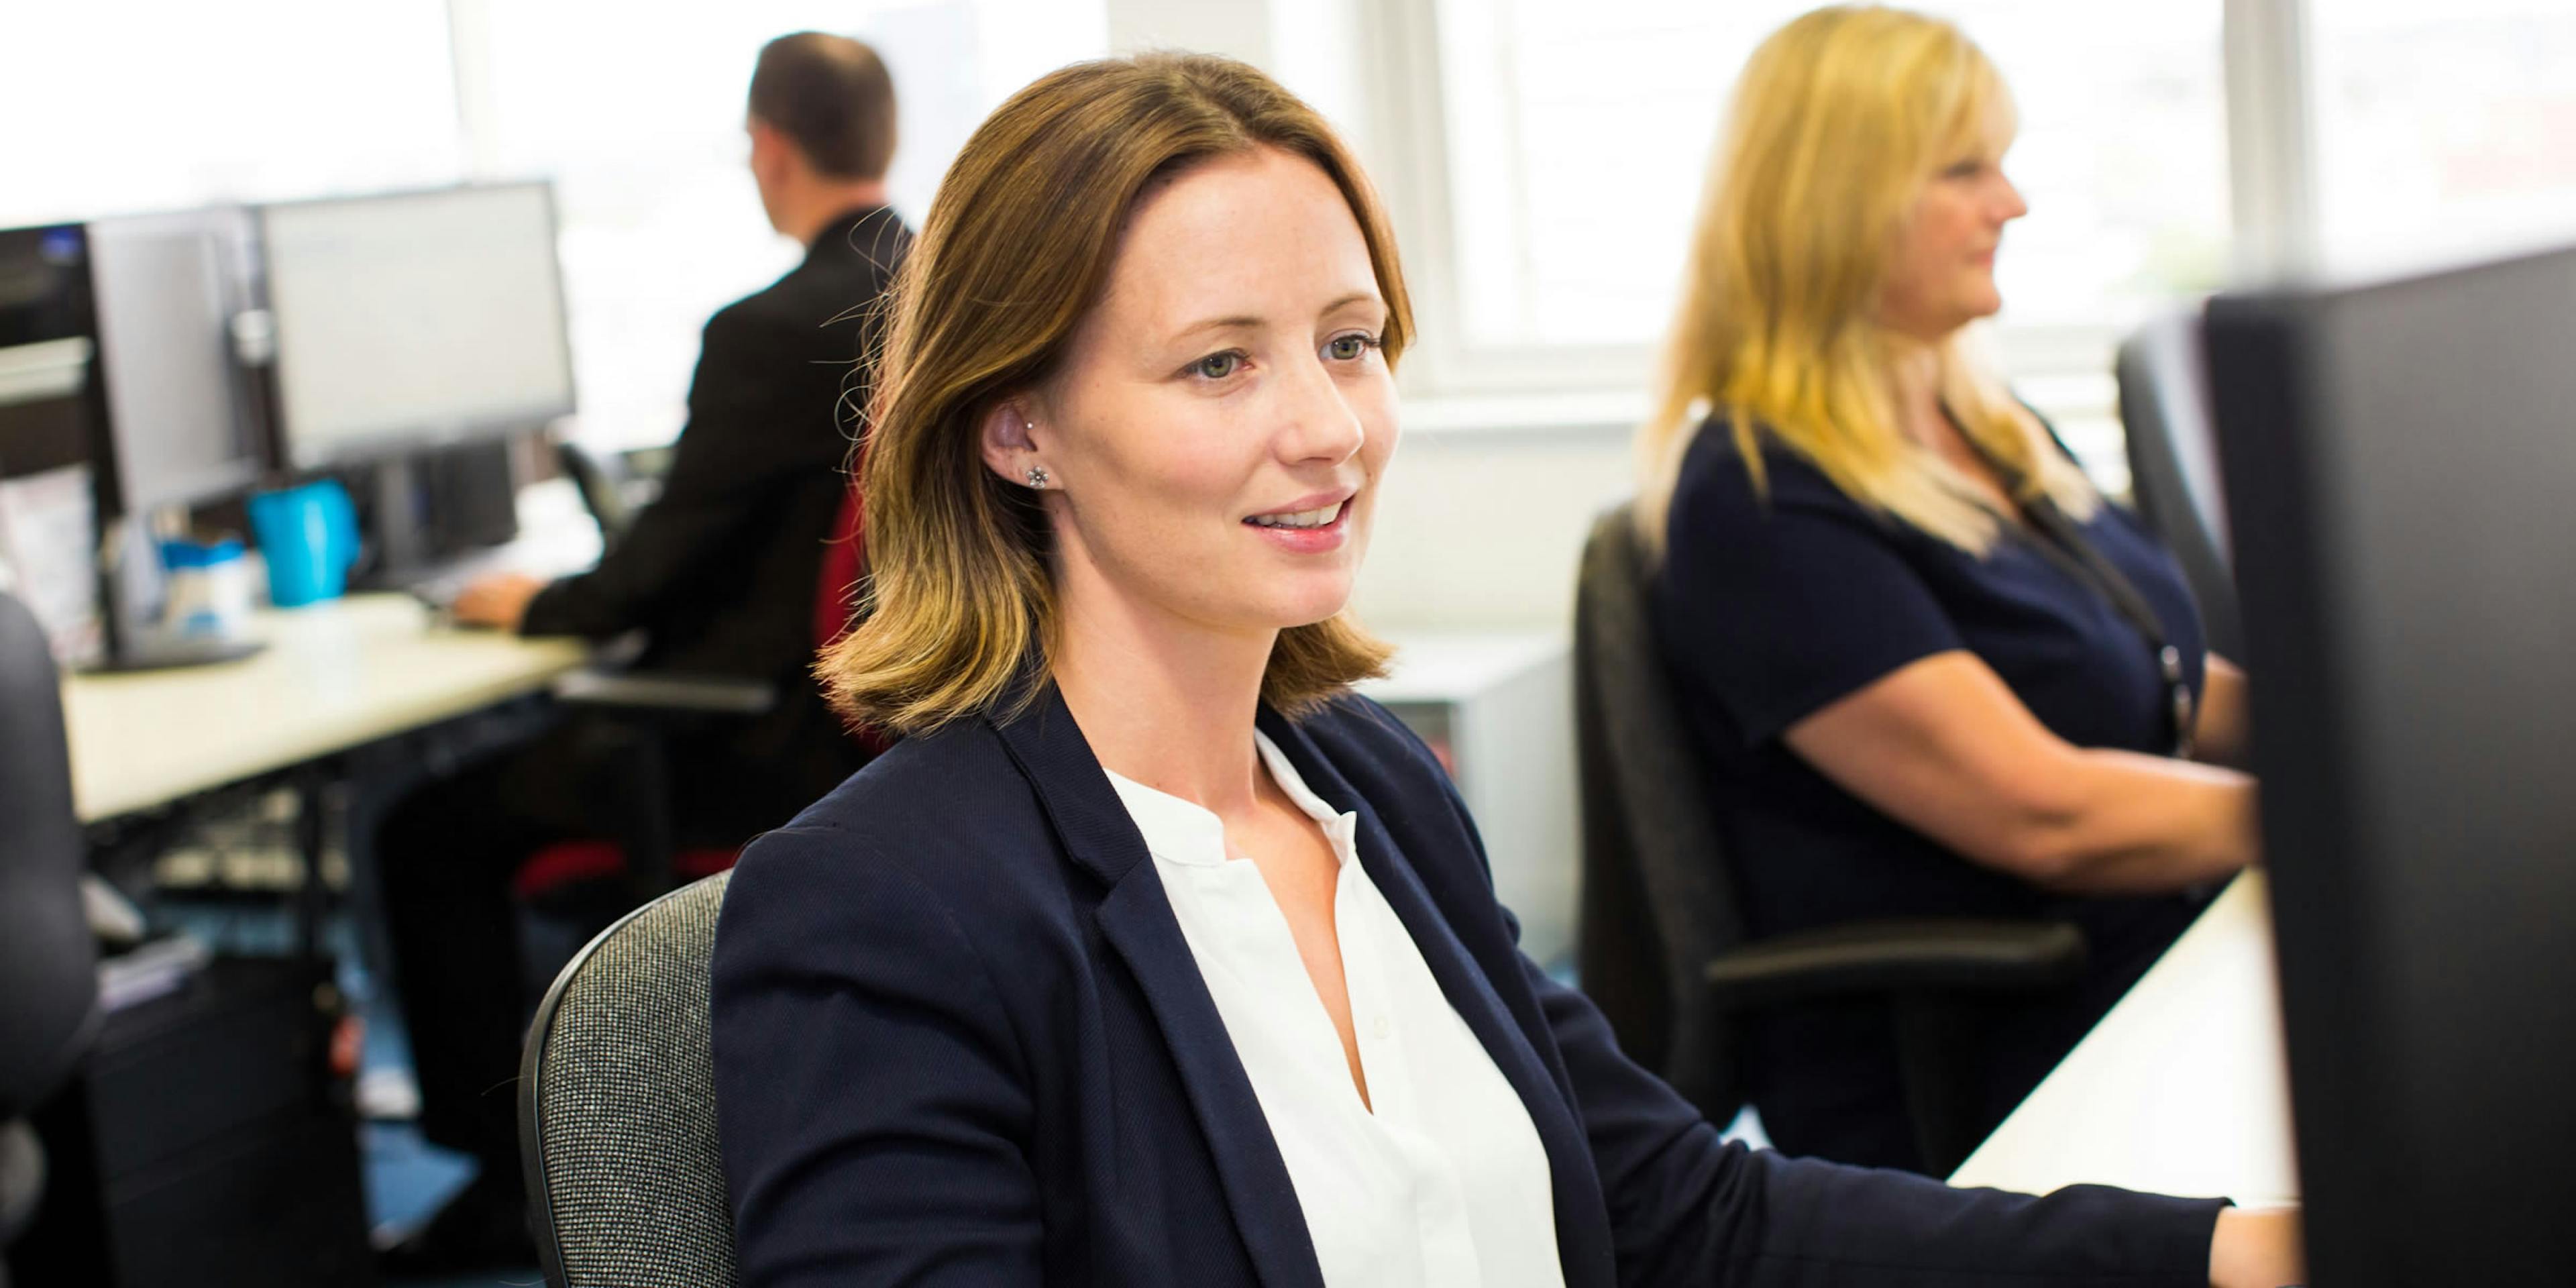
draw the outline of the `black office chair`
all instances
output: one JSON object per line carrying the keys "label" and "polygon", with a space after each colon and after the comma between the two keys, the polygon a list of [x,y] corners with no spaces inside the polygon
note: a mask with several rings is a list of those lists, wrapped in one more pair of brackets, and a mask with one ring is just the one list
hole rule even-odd
{"label": "black office chair", "polygon": [[2137,509],[2174,554],[2200,607],[2209,648],[2241,663],[2246,656],[2233,576],[2199,314],[2193,311],[2161,318],[2141,328],[2119,347],[2116,363],[2118,394]]}
{"label": "black office chair", "polygon": [[729,871],[683,887],[645,905],[604,931],[565,967],[539,1006],[525,1044],[518,1097],[522,1159],[536,1242],[546,1280],[553,1288],[727,1288],[737,1280],[730,1214],[716,1131],[710,1020],[710,962]]}
{"label": "black office chair", "polygon": [[613,458],[600,456],[569,440],[555,443],[558,466],[572,480],[599,529],[604,549],[613,548],[632,524],[634,508],[626,497],[627,472]]}
{"label": "black office chair", "polygon": [[1752,1010],[1830,1000],[1877,998],[1887,1005],[1923,1171],[1946,1176],[1980,1142],[1978,1058],[1968,1015],[1981,998],[2070,985],[2085,964],[2085,938],[2071,923],[1930,919],[1868,922],[1749,943],[1735,886],[1706,795],[1710,781],[1677,711],[1672,683],[1653,636],[1645,598],[1650,568],[1629,507],[1623,503],[1596,520],[1582,559],[1576,613],[1575,660],[1578,769],[1583,823],[1583,872],[1578,951],[1579,978],[1630,1057],[1658,1072],[1716,1123],[1730,1122],[1749,1097],[1734,1028]]}
{"label": "black office chair", "polygon": [[[74,802],[57,675],[43,632],[30,612],[14,597],[0,592],[0,1248],[5,1248],[32,1217],[43,1193],[44,1155],[22,1116],[52,1091],[70,1071],[97,1027],[95,946],[79,892],[85,848]],[[0,1266],[0,1288],[6,1288],[7,1270]]]}

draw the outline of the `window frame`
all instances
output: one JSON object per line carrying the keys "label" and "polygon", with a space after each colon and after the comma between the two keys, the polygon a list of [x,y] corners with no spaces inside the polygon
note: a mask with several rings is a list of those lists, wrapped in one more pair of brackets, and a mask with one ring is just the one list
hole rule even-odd
{"label": "window frame", "polygon": [[[1569,346],[1471,345],[1450,321],[1462,315],[1437,0],[1380,0],[1370,8],[1365,65],[1367,89],[1375,107],[1372,132],[1361,144],[1371,169],[1381,180],[1402,247],[1418,325],[1401,377],[1408,398],[1429,401],[1642,388],[1652,381],[1660,355],[1653,344]],[[2318,232],[2306,0],[2222,0],[2222,45],[2232,282],[2251,285],[2298,273],[2313,265]],[[1997,325],[1992,342],[2014,377],[2107,376],[2123,328],[2107,323]],[[2068,412],[2101,411],[2090,398]]]}

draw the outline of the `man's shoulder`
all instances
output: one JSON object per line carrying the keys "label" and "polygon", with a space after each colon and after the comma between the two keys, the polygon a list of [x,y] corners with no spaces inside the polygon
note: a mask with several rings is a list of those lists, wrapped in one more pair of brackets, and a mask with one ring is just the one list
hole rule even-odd
{"label": "man's shoulder", "polygon": [[837,352],[848,347],[851,330],[872,320],[910,238],[907,233],[899,238],[873,238],[854,250],[829,249],[813,255],[769,285],[718,310],[706,325],[710,337],[746,336],[831,345]]}

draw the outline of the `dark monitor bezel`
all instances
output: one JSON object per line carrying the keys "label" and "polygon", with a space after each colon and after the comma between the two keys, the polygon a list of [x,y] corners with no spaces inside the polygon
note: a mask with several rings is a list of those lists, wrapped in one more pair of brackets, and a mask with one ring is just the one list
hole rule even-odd
{"label": "dark monitor bezel", "polygon": [[2576,622],[2558,571],[2576,552],[2575,477],[2576,369],[2563,354],[2576,326],[2576,248],[2371,283],[2223,295],[2210,303],[2204,335],[2251,669],[2252,723],[2311,1269],[2318,1284],[2552,1282],[2576,1256],[2576,1231],[2560,1215],[2575,1194],[2576,1030],[2558,927],[2576,849],[2560,850],[2576,818],[2559,771],[2576,762],[2576,690],[2556,666],[2558,626]]}
{"label": "dark monitor bezel", "polygon": [[[68,235],[79,240],[76,271],[70,274],[72,333],[35,343],[78,344],[83,350],[77,360],[81,369],[72,390],[52,397],[71,400],[74,423],[57,437],[49,437],[42,446],[51,449],[26,456],[0,448],[0,480],[28,478],[93,462],[99,407],[96,372],[99,348],[88,268],[88,231],[85,223],[70,220],[0,229],[0,237],[24,237],[37,242],[50,235]],[[15,400],[10,405],[53,400]]]}

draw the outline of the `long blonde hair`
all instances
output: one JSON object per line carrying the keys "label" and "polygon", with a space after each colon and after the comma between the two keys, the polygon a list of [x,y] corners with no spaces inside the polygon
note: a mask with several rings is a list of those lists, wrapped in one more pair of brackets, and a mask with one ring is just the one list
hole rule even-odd
{"label": "long blonde hair", "polygon": [[[1766,487],[1759,448],[1763,434],[1808,460],[1854,500],[1979,555],[1991,548],[2000,525],[1952,466],[1902,432],[1889,383],[1889,337],[1874,318],[1895,240],[1924,186],[1951,150],[1978,136],[2011,102],[1995,66],[1953,24],[1881,6],[1837,6],[1809,12],[1768,37],[1747,62],[1711,164],[1678,314],[1668,342],[1655,411],[1637,436],[1642,485],[1635,513],[1648,548],[1661,551],[1678,470],[1704,417],[1726,415],[1757,492]],[[2080,518],[2094,513],[2099,497],[1963,331],[1939,345],[1939,392],[1967,435],[2024,501],[2046,496]]]}
{"label": "long blonde hair", "polygon": [[[972,134],[944,178],[919,238],[891,288],[891,318],[875,381],[861,475],[871,579],[861,621],[823,653],[815,670],[843,714],[907,734],[1026,702],[1032,660],[1042,675],[1055,645],[1057,603],[1049,564],[1052,534],[1030,492],[1002,483],[980,458],[977,428],[994,404],[1043,380],[1063,356],[1078,324],[1103,293],[1122,228],[1146,187],[1205,159],[1273,146],[1312,161],[1336,183],[1356,218],[1389,312],[1381,349],[1391,364],[1403,350],[1413,322],[1389,224],[1357,163],[1321,116],[1254,67],[1206,55],[1149,54],[1075,64],[1047,75],[1009,98]],[[1390,652],[1345,614],[1280,632],[1263,677],[1263,699],[1294,714],[1381,670]]]}

